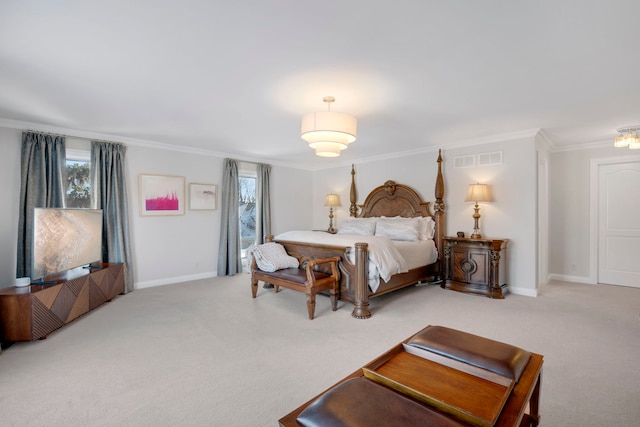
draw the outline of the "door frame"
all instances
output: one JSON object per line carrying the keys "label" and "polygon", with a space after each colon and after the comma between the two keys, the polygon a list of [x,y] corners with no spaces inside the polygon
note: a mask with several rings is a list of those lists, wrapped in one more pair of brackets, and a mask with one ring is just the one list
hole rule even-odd
{"label": "door frame", "polygon": [[605,165],[631,163],[640,162],[640,155],[634,155],[630,156],[626,156],[592,159],[590,163],[590,256],[590,263],[588,284],[598,284],[599,248],[599,201],[600,197],[599,190],[599,176],[600,166]]}

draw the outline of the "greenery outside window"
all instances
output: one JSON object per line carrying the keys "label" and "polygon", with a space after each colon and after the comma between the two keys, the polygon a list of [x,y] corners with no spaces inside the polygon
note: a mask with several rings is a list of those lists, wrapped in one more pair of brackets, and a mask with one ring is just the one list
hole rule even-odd
{"label": "greenery outside window", "polygon": [[66,149],[66,208],[82,208],[89,209],[91,206],[91,186],[90,173],[91,167],[90,152],[85,150]]}

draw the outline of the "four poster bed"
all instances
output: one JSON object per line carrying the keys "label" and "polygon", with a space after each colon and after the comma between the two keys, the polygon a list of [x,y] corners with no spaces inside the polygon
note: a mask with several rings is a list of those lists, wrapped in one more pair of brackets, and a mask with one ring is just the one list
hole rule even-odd
{"label": "four poster bed", "polygon": [[353,317],[363,319],[370,318],[369,299],[419,282],[440,280],[441,268],[437,250],[441,250],[445,227],[444,182],[442,172],[442,158],[440,152],[437,161],[437,174],[435,186],[435,201],[432,212],[429,203],[422,200],[418,193],[408,186],[389,181],[374,189],[360,206],[356,205],[355,170],[351,170],[350,219],[343,221],[336,235],[320,231],[292,231],[267,238],[282,245],[288,254],[298,259],[301,265],[307,261],[337,256],[341,258],[338,264],[340,272],[340,299],[354,304]]}

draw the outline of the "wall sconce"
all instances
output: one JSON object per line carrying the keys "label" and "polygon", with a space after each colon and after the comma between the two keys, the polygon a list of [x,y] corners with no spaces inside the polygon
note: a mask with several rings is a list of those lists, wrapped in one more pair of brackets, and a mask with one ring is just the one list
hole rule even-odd
{"label": "wall sconce", "polygon": [[332,234],[337,232],[333,227],[333,220],[334,216],[333,211],[334,207],[341,206],[338,194],[327,194],[325,198],[324,205],[329,207],[329,217],[330,221],[329,226],[327,232],[332,233]]}
{"label": "wall sconce", "polygon": [[478,203],[483,202],[493,202],[488,186],[485,184],[478,184],[470,184],[468,190],[465,202],[475,202],[473,218],[474,218],[474,231],[470,238],[481,238],[479,227],[479,219],[481,216],[479,213],[479,207]]}

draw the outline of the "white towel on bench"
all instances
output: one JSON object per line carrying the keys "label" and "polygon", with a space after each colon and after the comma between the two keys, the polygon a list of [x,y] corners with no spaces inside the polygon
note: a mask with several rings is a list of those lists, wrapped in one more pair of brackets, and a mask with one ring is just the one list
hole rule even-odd
{"label": "white towel on bench", "polygon": [[288,255],[282,245],[274,242],[257,245],[250,245],[247,250],[249,266],[251,263],[251,257],[254,258],[259,269],[266,272],[273,272],[280,269],[289,268],[299,268],[299,263],[297,258]]}

